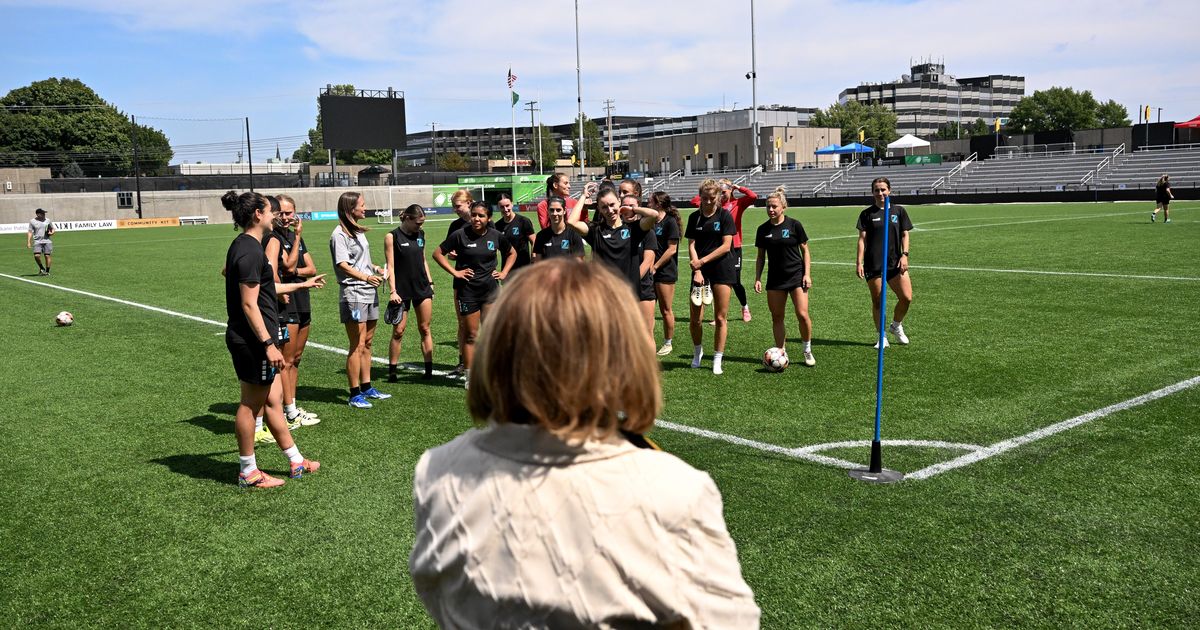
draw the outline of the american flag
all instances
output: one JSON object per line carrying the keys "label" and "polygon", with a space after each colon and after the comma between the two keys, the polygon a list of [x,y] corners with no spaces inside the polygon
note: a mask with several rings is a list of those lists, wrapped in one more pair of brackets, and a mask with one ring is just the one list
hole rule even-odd
{"label": "american flag", "polygon": [[507,84],[510,89],[512,89],[514,85],[518,78],[515,74],[513,74],[510,67],[507,76]]}

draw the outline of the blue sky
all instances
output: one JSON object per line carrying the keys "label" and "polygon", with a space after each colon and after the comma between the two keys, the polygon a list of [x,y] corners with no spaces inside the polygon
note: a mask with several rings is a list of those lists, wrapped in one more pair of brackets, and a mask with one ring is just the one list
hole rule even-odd
{"label": "blue sky", "polygon": [[[238,139],[241,121],[165,120],[250,118],[253,136],[288,155],[315,121],[317,91],[327,83],[352,83],[361,88],[405,90],[409,129],[510,125],[505,73],[511,64],[522,100],[539,99],[543,120],[554,125],[574,118],[576,92],[574,6],[572,0],[446,0],[380,3],[261,0],[184,2],[157,0],[43,0],[35,3],[0,0],[8,27],[0,41],[0,93],[52,76],[78,77],[115,105],[168,133],[180,159],[218,161],[235,158],[190,145]],[[963,76],[999,73],[1025,75],[1028,92],[1057,85],[1091,90],[1099,100],[1116,99],[1131,111],[1144,102],[1163,109],[1163,119],[1187,120],[1200,113],[1200,38],[1171,25],[1187,23],[1193,4],[1181,0],[1068,2],[1012,0],[1001,5],[974,0],[836,1],[755,0],[759,103],[827,107],[842,89],[866,81],[890,81],[906,71],[910,58],[944,57],[948,73]],[[750,83],[743,76],[751,67],[749,0],[580,0],[584,111],[602,116],[604,99],[613,99],[619,115],[683,115],[751,103]],[[518,121],[528,122],[528,112],[517,110]]]}

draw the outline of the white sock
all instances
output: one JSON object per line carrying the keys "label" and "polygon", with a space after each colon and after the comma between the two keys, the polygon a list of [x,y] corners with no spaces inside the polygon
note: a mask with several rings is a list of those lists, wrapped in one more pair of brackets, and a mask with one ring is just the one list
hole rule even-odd
{"label": "white sock", "polygon": [[255,422],[255,432],[257,433],[263,429],[263,416],[257,416]]}
{"label": "white sock", "polygon": [[811,351],[811,340],[806,340],[808,341],[803,341],[803,349],[805,353],[810,353]]}
{"label": "white sock", "polygon": [[723,352],[715,352],[713,355],[713,361],[716,362],[721,362],[723,358]]}
{"label": "white sock", "polygon": [[664,341],[664,345],[668,345],[668,346],[672,345],[672,339],[670,338],[665,338]]}
{"label": "white sock", "polygon": [[242,474],[247,474],[257,468],[255,455],[252,454],[248,456],[239,456],[240,472]]}
{"label": "white sock", "polygon": [[297,445],[293,445],[292,447],[282,450],[292,464],[300,464],[303,460]]}
{"label": "white sock", "polygon": [[284,409],[288,419],[290,420],[294,418],[299,412],[293,400],[293,403],[284,405]]}

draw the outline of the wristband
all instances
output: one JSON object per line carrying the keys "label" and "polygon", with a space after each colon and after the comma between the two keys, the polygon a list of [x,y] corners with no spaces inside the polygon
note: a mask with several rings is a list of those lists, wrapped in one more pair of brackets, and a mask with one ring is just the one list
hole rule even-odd
{"label": "wristband", "polygon": [[909,256],[909,252],[907,251],[902,251],[901,254],[901,256],[905,256],[905,257]]}

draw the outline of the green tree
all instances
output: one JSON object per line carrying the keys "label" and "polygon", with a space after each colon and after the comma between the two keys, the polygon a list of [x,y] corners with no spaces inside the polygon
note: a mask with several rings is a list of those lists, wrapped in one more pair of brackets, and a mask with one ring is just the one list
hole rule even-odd
{"label": "green tree", "polygon": [[[530,152],[535,170],[546,171],[554,170],[559,154],[559,144],[548,127],[544,125],[538,125],[538,131],[534,136],[530,145]],[[538,137],[541,145],[540,153],[541,157],[539,162]]]}
{"label": "green tree", "polygon": [[72,161],[84,176],[124,176],[133,174],[132,134],[136,133],[140,166],[143,174],[152,175],[164,172],[173,155],[168,138],[160,131],[144,125],[132,126],[130,118],[102,99],[87,85],[77,79],[49,78],[11,91],[0,100],[0,166],[35,166],[50,167],[53,176],[60,176]]}
{"label": "green tree", "polygon": [[73,160],[67,163],[60,173],[60,176],[66,178],[81,178],[86,176],[82,168]]}
{"label": "green tree", "polygon": [[864,138],[879,148],[897,139],[896,127],[898,119],[896,113],[879,103],[865,105],[857,101],[848,101],[845,105],[836,103],[824,110],[817,109],[810,121],[811,127],[840,128],[843,145],[858,140],[858,129],[863,128]]}
{"label": "green tree", "polygon": [[1131,121],[1128,116],[1128,111],[1124,106],[1111,99],[1098,106],[1097,115],[1100,127],[1105,128],[1125,127],[1131,125]]}
{"label": "green tree", "polygon": [[[594,121],[583,115],[583,154],[586,159],[586,166],[593,167],[606,166],[608,162],[608,157],[603,144],[598,126]],[[578,137],[573,142],[573,149],[577,163],[579,154]],[[579,118],[578,115],[573,124],[572,129],[578,129]]]}
{"label": "green tree", "polygon": [[[329,164],[328,150],[323,146],[323,129],[318,98],[318,113],[316,121],[316,126],[308,131],[308,140],[299,147],[292,155],[294,161],[307,162],[314,164]],[[339,150],[336,154],[336,158],[341,164],[391,165],[393,151],[386,149],[376,150]],[[335,95],[352,96],[358,92],[353,84],[338,84],[331,87],[330,92]]]}
{"label": "green tree", "polygon": [[438,155],[438,166],[441,171],[464,172],[468,171],[470,166],[468,160],[461,154],[455,151],[448,152]]}
{"label": "green tree", "polygon": [[1013,130],[1023,128],[1028,132],[1087,129],[1097,127],[1099,123],[1099,105],[1090,91],[1076,92],[1073,88],[1052,87],[1046,90],[1039,90],[1017,102],[1009,116],[1008,127]]}

